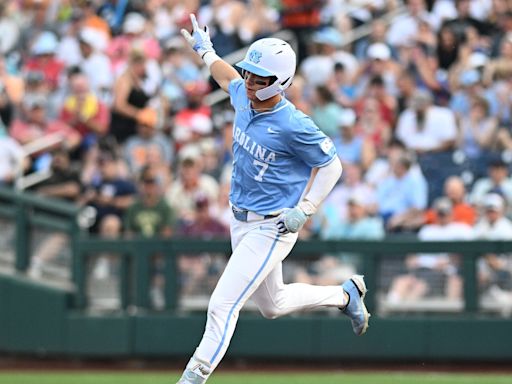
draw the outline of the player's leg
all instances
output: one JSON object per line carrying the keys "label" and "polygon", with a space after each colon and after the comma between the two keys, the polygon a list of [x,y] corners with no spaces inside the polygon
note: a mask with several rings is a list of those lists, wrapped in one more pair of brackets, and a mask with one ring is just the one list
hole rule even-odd
{"label": "player's leg", "polygon": [[[238,223],[232,230],[232,235],[235,239],[234,243],[236,247],[211,297],[208,310],[207,321],[203,337],[193,356],[189,362],[180,383],[200,384],[204,383],[223,357],[227,349],[236,326],[240,310],[248,299],[277,264],[281,262],[291,250],[296,240],[296,235],[279,236],[274,225],[265,226],[264,222],[258,223]],[[240,243],[236,240],[241,237]]]}
{"label": "player's leg", "polygon": [[343,308],[347,303],[347,298],[341,285],[337,286],[319,286],[300,283],[284,284],[282,272],[282,263],[278,263],[263,282],[260,285],[251,298],[257,305],[260,311],[264,317],[272,319],[294,312],[313,309],[320,307],[330,307]]}
{"label": "player's leg", "polygon": [[255,292],[252,297],[265,317],[274,318],[298,311],[311,309],[319,307],[336,307],[340,309],[350,318],[354,332],[358,335],[364,334],[368,326],[369,314],[364,304],[364,299],[366,288],[363,277],[359,275],[354,275],[341,286],[318,286],[300,283],[290,284],[284,284],[282,277],[282,266],[280,262],[270,273]]}

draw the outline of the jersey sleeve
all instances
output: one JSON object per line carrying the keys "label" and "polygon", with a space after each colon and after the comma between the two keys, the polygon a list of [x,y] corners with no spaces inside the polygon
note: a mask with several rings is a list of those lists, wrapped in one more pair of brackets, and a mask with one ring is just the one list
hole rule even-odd
{"label": "jersey sleeve", "polygon": [[237,100],[242,96],[241,92],[245,91],[244,90],[244,80],[240,78],[239,78],[232,80],[229,84],[228,88],[228,92],[230,96],[230,101],[232,106],[235,107],[237,104]]}
{"label": "jersey sleeve", "polygon": [[320,130],[308,116],[296,119],[292,124],[293,128],[290,132],[289,143],[290,151],[302,160],[306,164],[312,168],[325,166],[330,163],[337,155],[336,149],[331,139]]}

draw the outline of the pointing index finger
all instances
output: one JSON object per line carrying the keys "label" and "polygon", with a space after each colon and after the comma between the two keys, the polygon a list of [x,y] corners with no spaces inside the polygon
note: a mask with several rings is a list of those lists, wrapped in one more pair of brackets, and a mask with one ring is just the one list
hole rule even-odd
{"label": "pointing index finger", "polygon": [[192,25],[194,31],[199,29],[199,28],[195,14],[191,13],[193,14],[190,14],[190,18]]}

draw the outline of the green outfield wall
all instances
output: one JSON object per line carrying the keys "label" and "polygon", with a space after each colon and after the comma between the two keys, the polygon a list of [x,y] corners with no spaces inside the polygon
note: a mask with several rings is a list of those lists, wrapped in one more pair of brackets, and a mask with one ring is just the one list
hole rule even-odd
{"label": "green outfield wall", "polygon": [[[11,247],[14,253],[13,268],[8,271],[0,270],[0,353],[77,358],[117,357],[122,358],[187,358],[196,347],[203,332],[205,314],[181,313],[177,305],[178,296],[176,256],[181,253],[191,254],[205,252],[230,253],[230,245],[228,240],[207,241],[192,239],[138,239],[106,240],[87,237],[80,233],[76,219],[80,209],[74,206],[0,188],[0,218],[10,221],[15,230]],[[479,256],[486,253],[512,253],[512,242],[460,242],[430,243],[396,239],[377,242],[348,242],[299,241],[290,258],[306,258],[313,254],[340,252],[357,252],[363,255],[363,269],[369,289],[367,300],[370,311],[376,310],[376,296],[379,264],[386,255],[402,255],[412,252],[451,252],[463,255],[461,269],[464,280],[464,304],[461,312],[439,315],[408,314],[400,316],[372,317],[368,333],[362,337],[354,337],[348,320],[338,313],[326,312],[267,320],[254,313],[242,312],[237,330],[228,353],[228,357],[262,358],[339,359],[398,361],[512,361],[512,320],[479,311],[476,278],[476,263]],[[70,239],[71,259],[69,288],[60,288],[25,277],[31,254],[29,243],[34,228],[47,228],[67,234]],[[115,252],[122,255],[120,285],[121,309],[114,313],[92,314],[87,301],[86,288],[87,260],[99,252]],[[150,256],[159,252],[164,258],[166,307],[161,311],[152,311],[149,304]]]}
{"label": "green outfield wall", "polygon": [[[242,314],[227,357],[263,358],[338,359],[380,361],[512,361],[512,324],[510,320],[461,316],[402,318],[373,318],[367,335],[360,337],[353,336],[348,320],[343,317],[323,314],[267,320],[256,315]],[[114,358],[185,358],[194,350],[202,334],[205,320],[204,315],[180,315],[168,313],[129,315],[125,313],[114,315],[92,315],[72,309],[70,292],[48,287],[18,278],[1,275],[0,280],[0,352],[26,355],[91,358],[105,357]]]}

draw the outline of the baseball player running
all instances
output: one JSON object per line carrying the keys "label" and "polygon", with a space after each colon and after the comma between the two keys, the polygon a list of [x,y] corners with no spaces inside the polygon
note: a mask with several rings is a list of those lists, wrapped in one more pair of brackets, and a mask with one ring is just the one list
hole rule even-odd
{"label": "baseball player running", "polygon": [[339,308],[350,318],[354,332],[359,336],[366,332],[369,316],[363,300],[367,289],[362,276],[355,275],[341,286],[316,286],[304,284],[283,284],[282,264],[297,240],[298,232],[335,185],[342,172],[341,164],[331,140],[318,129],[309,117],[300,112],[282,94],[292,83],[296,66],[296,54],[287,42],[274,38],[263,38],[253,43],[242,61],[236,64],[242,69],[243,79],[236,70],[217,55],[210,39],[208,27],[199,28],[195,15],[191,14],[192,33],[182,29],[182,34],[208,67],[213,78],[223,90],[227,91],[236,113],[233,132],[233,151],[234,157],[230,196],[233,214],[231,226],[231,238],[233,253],[210,299],[204,336],[188,364],[178,384],[204,384],[225,354],[235,329],[240,310],[248,299],[252,298],[265,318],[273,319],[297,311],[325,306]]}

